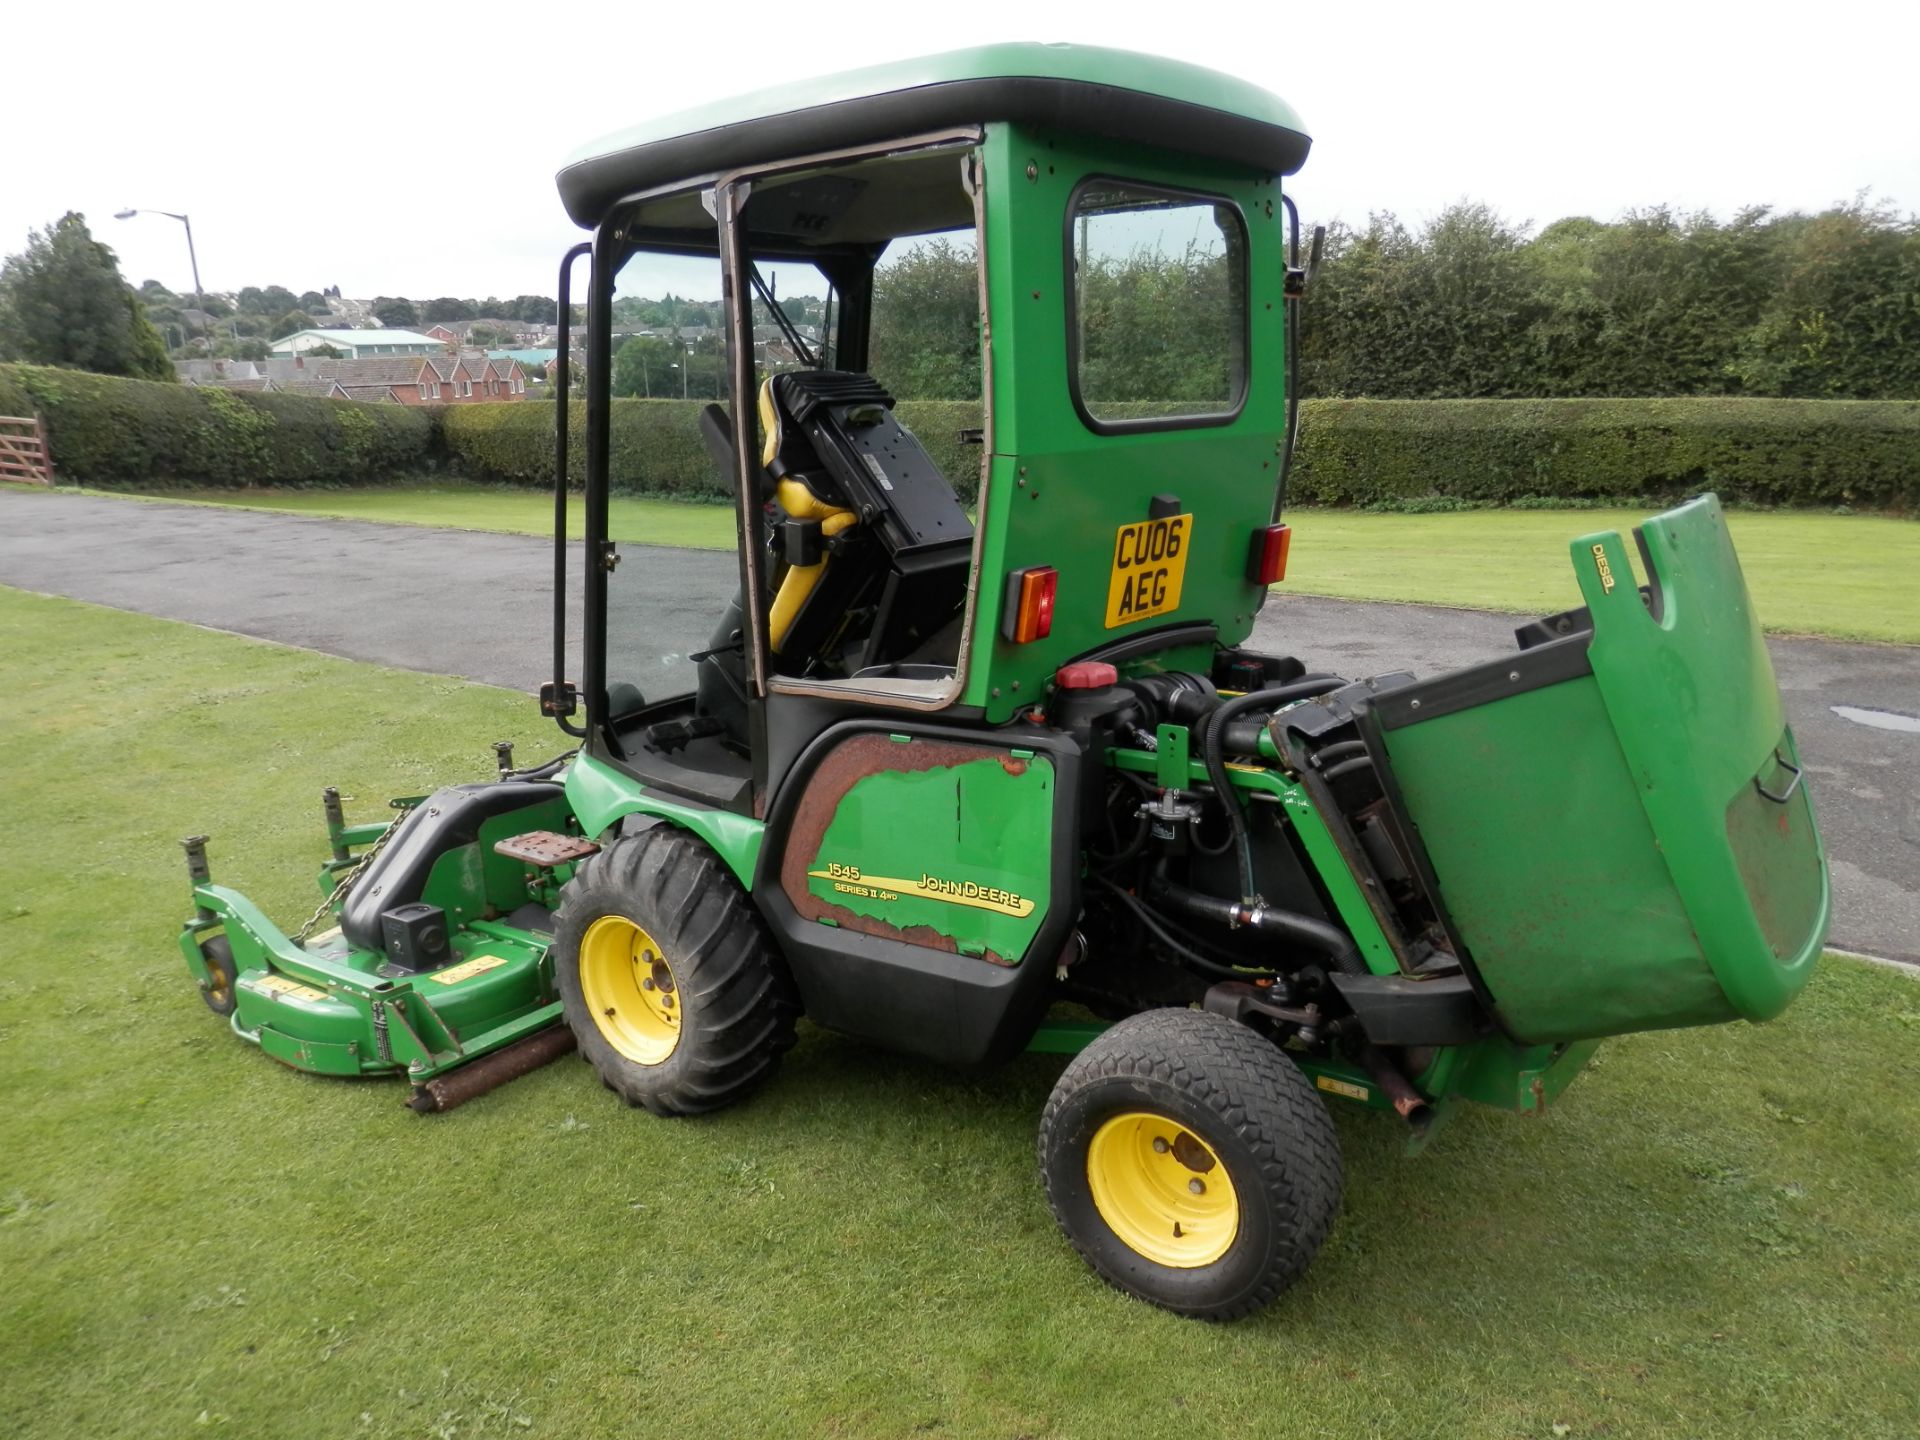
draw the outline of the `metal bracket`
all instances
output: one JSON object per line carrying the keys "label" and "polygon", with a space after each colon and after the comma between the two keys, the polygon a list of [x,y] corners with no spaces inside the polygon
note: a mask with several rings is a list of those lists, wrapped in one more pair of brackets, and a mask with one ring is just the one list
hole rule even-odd
{"label": "metal bracket", "polygon": [[1791,798],[1800,784],[1803,774],[1802,769],[1793,765],[1784,759],[1776,747],[1772,758],[1779,767],[1790,772],[1792,777],[1784,790],[1778,793],[1768,790],[1756,774],[1753,781],[1755,788],[1762,797],[1777,804],[1785,805]]}

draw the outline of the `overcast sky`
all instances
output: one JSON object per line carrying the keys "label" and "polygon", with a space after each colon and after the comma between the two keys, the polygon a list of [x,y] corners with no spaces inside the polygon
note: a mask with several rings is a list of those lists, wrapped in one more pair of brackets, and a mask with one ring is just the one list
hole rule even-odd
{"label": "overcast sky", "polygon": [[1920,6],[1915,0],[1715,3],[1397,3],[1055,3],[885,4],[834,9],[634,3],[289,6],[180,2],[163,5],[34,4],[11,7],[5,33],[7,162],[0,192],[0,252],[21,249],[27,232],[77,208],[120,256],[127,279],[191,288],[181,227],[161,217],[111,218],[128,205],[188,212],[207,289],[281,283],[297,292],[338,284],[348,296],[551,293],[558,254],[576,238],[551,185],[560,160],[579,143],[647,117],[781,80],[998,39],[1072,40],[1160,52],[1245,76],[1288,98],[1315,139],[1310,160],[1291,186],[1310,223],[1388,209],[1415,223],[1462,196],[1486,201],[1514,221],[1544,222],[1662,203],[1726,214],[1745,204],[1817,209],[1862,189],[1920,210],[1920,117],[1911,70],[1920,47]]}

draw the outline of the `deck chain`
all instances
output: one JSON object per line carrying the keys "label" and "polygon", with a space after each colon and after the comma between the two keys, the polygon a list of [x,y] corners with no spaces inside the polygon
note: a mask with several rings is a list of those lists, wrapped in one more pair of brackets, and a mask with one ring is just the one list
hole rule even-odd
{"label": "deck chain", "polygon": [[295,944],[303,946],[323,920],[343,906],[349,889],[398,830],[403,822],[419,802],[414,801],[394,806],[397,812],[388,826],[357,860],[339,872],[333,889],[326,895],[293,938]]}

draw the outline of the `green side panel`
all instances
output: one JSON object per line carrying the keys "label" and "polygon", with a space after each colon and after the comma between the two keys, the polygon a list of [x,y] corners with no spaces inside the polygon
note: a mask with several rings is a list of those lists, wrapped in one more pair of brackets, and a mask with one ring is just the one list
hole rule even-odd
{"label": "green side panel", "polygon": [[1013,759],[994,756],[934,768],[885,770],[859,778],[841,798],[807,867],[807,889],[817,900],[908,933],[924,928],[965,954],[981,955],[1000,963],[1020,963],[1046,915],[1050,897],[1055,801],[1055,769],[1045,757]]}
{"label": "green side panel", "polygon": [[[235,990],[236,1008],[232,1023],[237,1032],[258,1032],[259,1043],[274,1057],[302,1069],[322,1069],[330,1073],[362,1074],[363,1069],[386,1069],[377,1059],[366,1008],[338,995],[261,970],[242,973]],[[341,1069],[301,1063],[275,1047],[310,1045],[317,1057],[339,1065],[350,1050],[353,1056],[350,1068]]]}
{"label": "green side panel", "polygon": [[263,1028],[259,1033],[258,1040],[262,1050],[273,1058],[296,1069],[317,1073],[344,1076],[357,1076],[363,1073],[360,1054],[354,1045],[323,1042],[286,1035],[270,1028]]}
{"label": "green side panel", "polygon": [[[1060,663],[1100,646],[1179,623],[1212,622],[1228,644],[1246,637],[1265,594],[1245,578],[1250,533],[1271,522],[1285,414],[1283,331],[1284,221],[1277,178],[1201,159],[996,123],[983,145],[992,431],[982,502],[981,570],[964,702],[1001,721],[1038,694]],[[1230,423],[1141,433],[1098,434],[1081,421],[1069,395],[1066,230],[1072,193],[1089,176],[1115,177],[1221,196],[1242,213],[1248,244],[1249,383],[1244,407]],[[1134,623],[1105,627],[1118,527],[1145,519],[1159,494],[1174,494],[1192,520],[1178,608]],[[1049,564],[1059,572],[1051,635],[1021,646],[1002,639],[999,616],[1010,571]],[[1168,661],[1204,671],[1211,659],[1204,647]]]}
{"label": "green side panel", "polygon": [[1675,891],[1592,677],[1581,677],[1385,733],[1393,770],[1426,845],[1446,906],[1510,1034],[1528,1041],[1560,1040],[1733,1019]]}
{"label": "green side panel", "polygon": [[[1788,787],[1798,760],[1768,653],[1719,504],[1711,494],[1649,520],[1640,529],[1650,580],[1659,594],[1658,619],[1636,595],[1624,545],[1615,531],[1584,536],[1570,546],[1575,570],[1595,625],[1590,654],[1596,680],[1679,895],[1699,936],[1708,962],[1737,1014],[1756,1021],[1776,1016],[1804,986],[1819,955],[1829,922],[1831,884],[1805,786]],[[1786,798],[1782,804],[1757,796],[1756,783]]]}
{"label": "green side panel", "polygon": [[761,821],[685,801],[647,787],[613,767],[584,754],[575,759],[568,769],[565,785],[566,797],[586,836],[599,837],[619,819],[631,813],[657,816],[693,833],[712,847],[743,885],[751,886],[766,826]]}

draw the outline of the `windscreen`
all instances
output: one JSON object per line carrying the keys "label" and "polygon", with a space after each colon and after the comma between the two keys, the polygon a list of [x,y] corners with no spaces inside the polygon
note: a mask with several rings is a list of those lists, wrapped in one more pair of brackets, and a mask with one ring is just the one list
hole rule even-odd
{"label": "windscreen", "polygon": [[[707,403],[730,407],[720,267],[718,259],[640,252],[630,256],[616,278],[611,329],[612,358],[608,530],[622,561],[607,579],[606,673],[614,716],[695,688],[694,654],[727,641],[730,633],[716,634],[739,589],[733,474],[723,468],[703,439],[698,416]],[[822,343],[832,291],[811,265],[778,264],[759,267],[801,344],[816,350]],[[756,299],[755,362],[759,374],[800,363],[792,342]]]}

